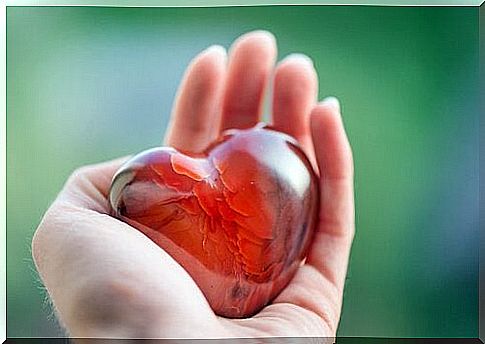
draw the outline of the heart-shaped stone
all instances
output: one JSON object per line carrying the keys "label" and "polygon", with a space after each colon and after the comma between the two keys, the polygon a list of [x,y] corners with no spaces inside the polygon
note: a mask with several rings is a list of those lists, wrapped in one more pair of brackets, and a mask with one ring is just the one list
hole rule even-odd
{"label": "heart-shaped stone", "polygon": [[114,215],[141,231],[155,242],[185,268],[203,292],[212,308],[219,315],[239,318],[253,315],[275,298],[289,282],[304,258],[311,239],[317,215],[318,201],[318,188],[317,179],[307,158],[293,138],[270,128],[259,125],[253,128],[244,130],[228,130],[202,154],[188,156],[172,148],[162,147],[145,151],[135,156],[121,167],[114,177],[110,192],[110,202]]}

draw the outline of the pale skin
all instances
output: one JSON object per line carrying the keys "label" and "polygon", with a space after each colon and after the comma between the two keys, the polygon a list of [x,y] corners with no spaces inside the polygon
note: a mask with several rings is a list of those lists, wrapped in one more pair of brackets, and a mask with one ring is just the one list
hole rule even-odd
{"label": "pale skin", "polygon": [[311,160],[319,177],[321,206],[315,235],[306,260],[290,283],[273,302],[253,317],[242,319],[228,319],[215,315],[199,288],[185,270],[164,251],[136,229],[110,216],[107,197],[112,176],[126,158],[83,167],[74,172],[55,201],[45,215],[34,236],[32,250],[35,263],[62,324],[72,337],[192,338],[308,336],[319,337],[334,337],[339,323],[344,285],[354,229],[353,167],[351,150],[342,122],[339,103],[334,97],[317,102],[318,79],[311,60],[302,54],[288,56],[275,66],[277,49],[274,37],[267,31],[254,31],[240,37],[232,44],[227,57],[224,48],[214,45],[196,56],[187,69],[177,95],[164,143],[185,152],[200,152],[226,128],[249,128],[261,120],[264,92],[269,82],[273,82],[272,123],[276,128],[295,137]]}

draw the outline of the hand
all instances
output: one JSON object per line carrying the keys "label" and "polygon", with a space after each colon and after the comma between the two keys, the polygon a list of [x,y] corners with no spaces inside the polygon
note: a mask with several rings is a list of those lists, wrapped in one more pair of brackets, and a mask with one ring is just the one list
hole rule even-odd
{"label": "hand", "polygon": [[[215,315],[200,290],[185,270],[166,253],[136,229],[110,216],[107,198],[112,176],[125,159],[80,168],[70,177],[61,193],[45,215],[33,239],[33,254],[36,266],[54,304],[61,322],[73,337],[148,337],[152,338],[306,336],[334,337],[338,326],[348,259],[354,231],[353,172],[351,151],[342,123],[338,102],[334,97],[317,104],[317,77],[311,60],[303,55],[291,55],[277,65],[274,76],[273,126],[297,138],[319,173],[321,188],[321,207],[315,237],[306,260],[290,283],[274,301],[255,316],[245,319],[227,319]],[[272,35],[258,30],[242,36],[233,44],[228,63],[222,47],[214,46],[199,54],[188,67],[178,93],[165,143],[186,152],[200,152],[224,129],[251,127],[260,120],[264,90],[272,71],[276,54],[276,44]]]}

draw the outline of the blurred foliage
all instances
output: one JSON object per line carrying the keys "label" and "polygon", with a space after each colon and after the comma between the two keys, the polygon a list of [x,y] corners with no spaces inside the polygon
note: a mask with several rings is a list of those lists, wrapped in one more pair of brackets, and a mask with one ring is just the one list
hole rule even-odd
{"label": "blurred foliage", "polygon": [[217,43],[227,47],[240,34],[253,29],[268,29],[278,38],[280,59],[291,52],[303,52],[312,57],[320,76],[320,96],[335,95],[341,99],[344,117],[354,152],[356,179],[356,234],[348,277],[339,335],[345,336],[476,336],[478,321],[478,186],[478,8],[324,6],[264,6],[260,7],[178,8],[8,7],[7,12],[7,213],[8,333],[10,337],[51,336],[62,335],[48,306],[30,255],[31,237],[42,216],[72,170],[79,166],[137,152],[160,143],[166,126],[174,94],[185,67],[192,57],[206,46]]}

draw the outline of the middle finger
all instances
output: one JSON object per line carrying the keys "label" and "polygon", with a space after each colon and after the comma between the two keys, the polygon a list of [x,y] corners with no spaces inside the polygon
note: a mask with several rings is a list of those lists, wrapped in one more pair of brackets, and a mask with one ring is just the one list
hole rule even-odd
{"label": "middle finger", "polygon": [[277,51],[275,39],[273,35],[266,31],[255,31],[246,34],[237,39],[231,48],[225,92],[223,101],[222,114],[221,130],[233,128],[248,128],[253,126],[260,120],[264,92],[275,61]]}

